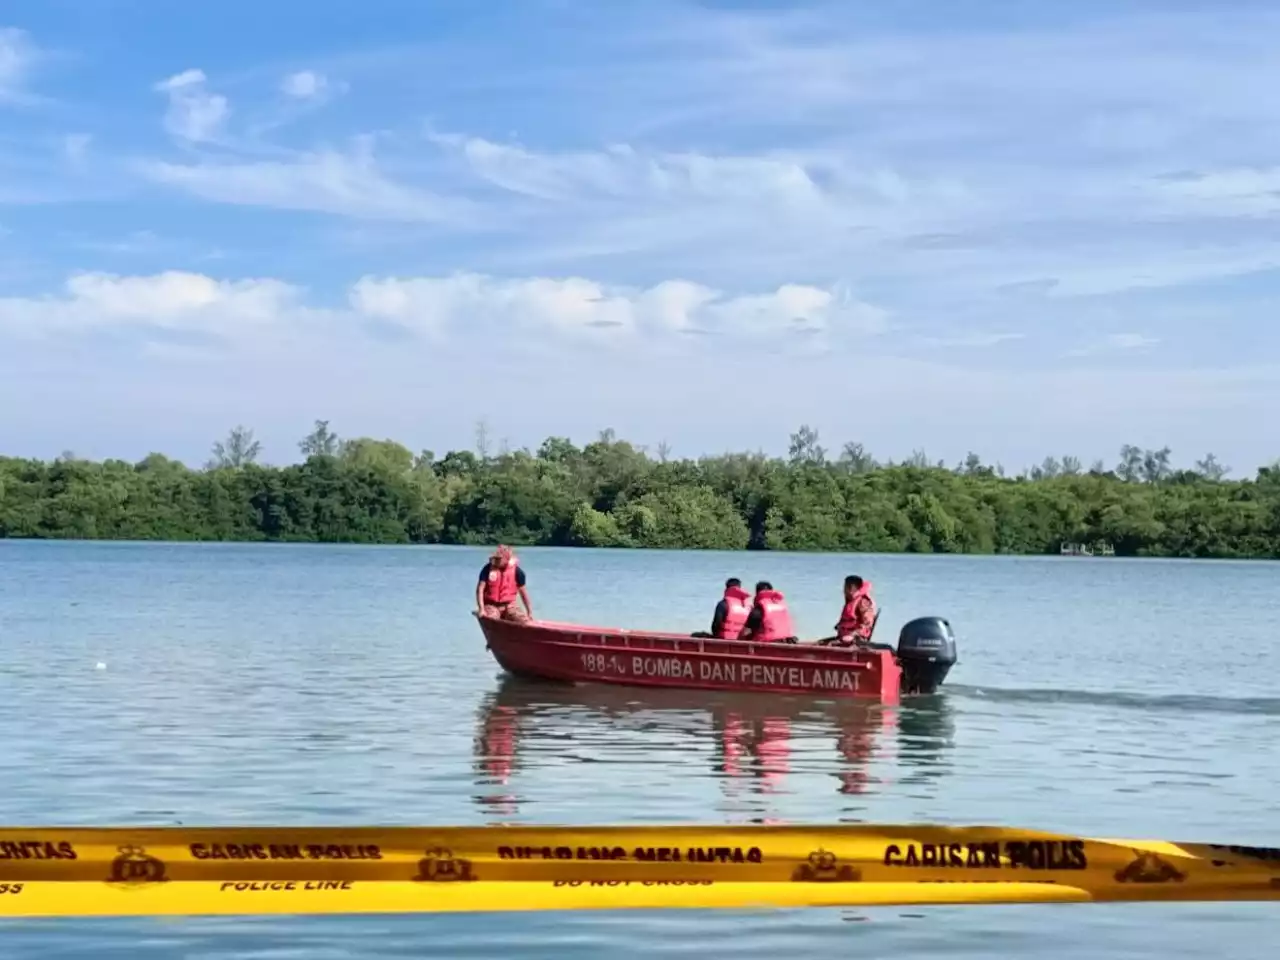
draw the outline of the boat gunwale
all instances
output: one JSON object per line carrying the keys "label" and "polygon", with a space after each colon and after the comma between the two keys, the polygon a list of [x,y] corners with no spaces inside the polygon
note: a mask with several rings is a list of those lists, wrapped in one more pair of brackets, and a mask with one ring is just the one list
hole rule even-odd
{"label": "boat gunwale", "polygon": [[[876,666],[882,653],[887,653],[896,664],[898,658],[893,650],[822,646],[812,643],[783,644],[774,642],[762,643],[715,638],[692,637],[687,635],[627,630],[623,628],[581,628],[567,624],[551,627],[539,622],[498,621],[499,643],[528,643],[570,650],[616,650],[636,653],[682,655],[733,661],[749,660],[763,664],[772,663],[794,666],[806,664],[869,670]],[[671,647],[651,645],[637,646],[628,643],[633,639],[671,642]],[[501,635],[508,627],[535,635],[517,638]],[[493,638],[484,630],[488,642],[492,644]]]}

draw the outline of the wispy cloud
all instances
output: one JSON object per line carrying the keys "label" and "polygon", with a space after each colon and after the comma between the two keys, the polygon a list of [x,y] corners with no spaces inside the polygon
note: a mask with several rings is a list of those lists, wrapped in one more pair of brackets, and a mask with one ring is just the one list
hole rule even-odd
{"label": "wispy cloud", "polygon": [[344,152],[327,151],[301,154],[285,159],[209,161],[185,164],[157,161],[138,162],[136,169],[155,182],[187,191],[203,199],[230,204],[316,212],[361,219],[431,223],[445,221],[465,222],[472,209],[468,201],[434,193],[428,189],[396,182],[382,172],[375,157],[367,151]]}
{"label": "wispy cloud", "polygon": [[11,27],[0,28],[0,98],[4,98],[23,83],[31,58],[29,41],[25,32]]}
{"label": "wispy cloud", "polygon": [[63,148],[66,159],[74,166],[81,166],[85,162],[92,139],[91,135],[82,133],[66,135],[63,139]]}
{"label": "wispy cloud", "polygon": [[33,99],[27,86],[30,73],[38,58],[39,51],[27,32],[18,28],[0,26],[0,104],[28,103]]}
{"label": "wispy cloud", "polygon": [[325,98],[330,91],[331,87],[329,80],[324,75],[311,70],[302,70],[287,75],[281,82],[281,91],[285,96],[299,100],[319,100]]}
{"label": "wispy cloud", "polygon": [[993,333],[975,332],[956,336],[938,337],[925,336],[916,338],[915,342],[922,346],[931,348],[950,349],[980,348],[991,347],[1007,342],[1025,339],[1026,334],[1013,332]]}
{"label": "wispy cloud", "polygon": [[189,69],[157,83],[154,89],[167,95],[169,102],[165,123],[166,129],[175,137],[196,143],[214,139],[230,116],[230,105],[228,99],[207,89],[207,77],[201,69]]}
{"label": "wispy cloud", "polygon": [[1159,344],[1161,338],[1151,337],[1141,333],[1124,332],[1110,334],[1088,344],[1067,351],[1065,357],[1084,357],[1107,353],[1141,351]]}
{"label": "wispy cloud", "polygon": [[1106,339],[1107,345],[1116,349],[1126,350],[1131,349],[1138,349],[1159,343],[1159,339],[1136,333],[1119,333],[1110,335]]}

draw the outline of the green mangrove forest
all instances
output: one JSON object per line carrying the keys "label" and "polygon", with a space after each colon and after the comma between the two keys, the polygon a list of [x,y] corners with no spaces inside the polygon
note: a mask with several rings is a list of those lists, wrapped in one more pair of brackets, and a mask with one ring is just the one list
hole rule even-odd
{"label": "green mangrove forest", "polygon": [[416,453],[393,440],[341,439],[319,420],[299,445],[302,461],[281,467],[260,464],[261,444],[241,426],[213,446],[211,461],[198,470],[156,453],[134,464],[123,460],[87,461],[68,453],[52,461],[0,457],[0,538],[466,544],[870,552],[1045,554],[1076,543],[1124,556],[1280,558],[1280,461],[1249,479],[1233,479],[1211,454],[1187,470],[1174,465],[1170,451],[1124,446],[1115,464],[1084,467],[1075,457],[1050,458],[1014,477],[972,453],[960,464],[933,462],[920,451],[903,463],[879,462],[855,442],[832,456],[807,425],[792,435],[786,458],[744,453],[673,460],[664,444],[652,451],[619,439],[609,430],[581,448],[565,438],[550,437],[536,450],[491,450],[480,430],[475,450]]}

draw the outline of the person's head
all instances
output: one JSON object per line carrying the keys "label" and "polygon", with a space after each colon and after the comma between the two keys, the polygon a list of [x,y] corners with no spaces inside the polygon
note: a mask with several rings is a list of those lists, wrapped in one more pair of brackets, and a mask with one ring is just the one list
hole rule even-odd
{"label": "person's head", "polygon": [[755,586],[755,592],[758,594],[767,591],[772,591],[773,587],[771,583],[767,581],[759,581]]}
{"label": "person's head", "polygon": [[505,545],[498,545],[495,549],[490,559],[492,564],[500,568],[508,565],[511,559],[512,554],[510,548]]}
{"label": "person's head", "polygon": [[852,599],[856,592],[862,588],[864,582],[862,578],[856,575],[850,575],[845,578],[844,583],[844,595],[847,600]]}
{"label": "person's head", "polygon": [[741,587],[741,582],[739,578],[731,577],[725,581],[725,589],[727,590]]}

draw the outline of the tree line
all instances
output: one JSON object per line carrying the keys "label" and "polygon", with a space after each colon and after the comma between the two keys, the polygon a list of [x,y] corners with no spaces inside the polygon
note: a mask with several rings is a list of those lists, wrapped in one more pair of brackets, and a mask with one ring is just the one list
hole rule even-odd
{"label": "tree line", "polygon": [[476,450],[416,453],[391,440],[341,438],[319,420],[299,445],[304,460],[287,466],[264,466],[254,432],[240,426],[214,445],[210,462],[198,470],[156,453],[134,464],[122,460],[86,461],[68,453],[52,461],[0,457],[0,537],[17,538],[482,544],[870,552],[1045,554],[1058,552],[1061,543],[1108,544],[1121,556],[1280,558],[1280,461],[1249,479],[1229,479],[1229,470],[1210,454],[1187,470],[1174,465],[1170,449],[1147,450],[1127,444],[1111,468],[1097,461],[1087,471],[1074,456],[1051,457],[1015,476],[973,454],[951,467],[918,451],[904,463],[878,462],[858,443],[848,443],[833,457],[808,425],[792,434],[786,458],[749,452],[673,460],[665,443],[652,452],[605,431],[584,446],[551,436],[536,450],[491,450],[486,429],[478,428]]}

